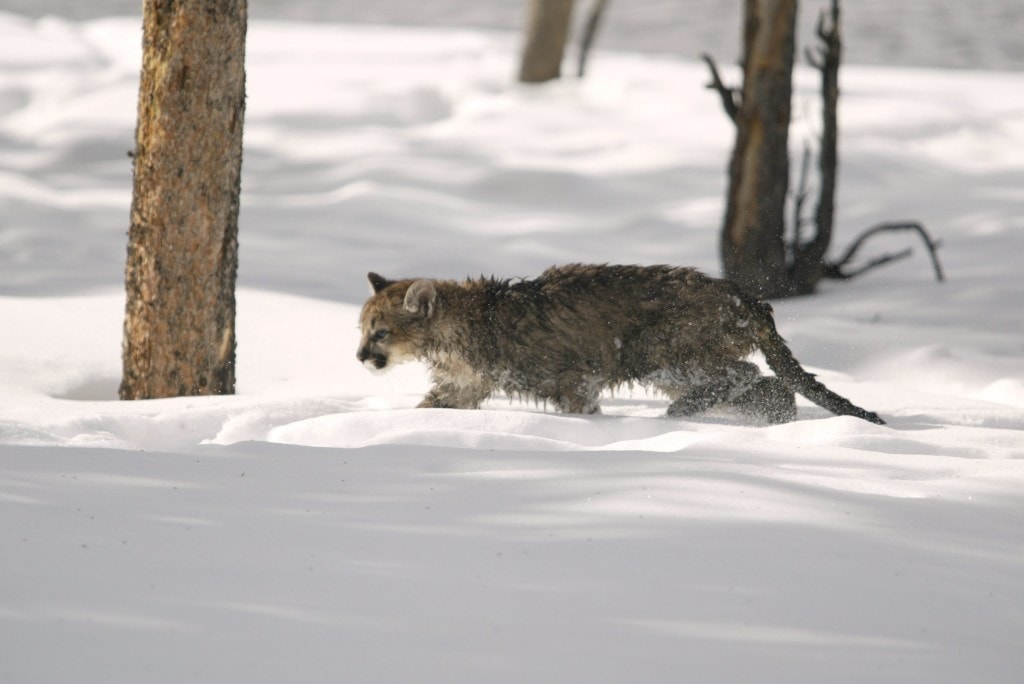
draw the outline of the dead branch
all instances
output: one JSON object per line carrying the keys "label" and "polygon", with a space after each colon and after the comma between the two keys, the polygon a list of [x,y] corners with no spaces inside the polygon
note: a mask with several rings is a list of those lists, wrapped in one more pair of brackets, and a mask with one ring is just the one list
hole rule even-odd
{"label": "dead branch", "polygon": [[832,229],[837,165],[837,109],[839,92],[838,73],[841,56],[840,13],[838,0],[832,0],[828,20],[824,11],[819,15],[816,32],[821,41],[816,52],[807,51],[808,59],[822,73],[822,90],[824,101],[824,114],[820,168],[822,183],[816,220],[818,234],[813,242],[817,243],[824,237],[820,253],[815,257],[823,261],[821,277],[848,280],[888,263],[908,258],[912,253],[911,249],[880,256],[855,269],[847,268],[867,239],[885,232],[911,231],[918,234],[927,247],[937,281],[944,282],[944,275],[937,253],[940,244],[932,239],[921,223],[915,221],[882,223],[864,231],[848,248],[839,260],[834,262],[824,261],[823,257]]}
{"label": "dead branch", "polygon": [[830,12],[830,24],[826,25],[826,14],[823,10],[819,15],[816,27],[816,34],[822,43],[816,52],[809,48],[805,49],[805,55],[811,65],[820,70],[825,70],[828,60],[839,60],[841,45],[839,30],[839,24],[840,13],[838,0],[833,0]]}
{"label": "dead branch", "polygon": [[945,282],[944,274],[937,253],[940,243],[932,239],[920,222],[908,221],[910,222],[885,223],[877,225],[863,232],[848,248],[838,261],[825,263],[823,276],[833,279],[848,280],[884,264],[908,257],[912,251],[908,249],[894,254],[884,255],[869,262],[865,265],[852,271],[847,270],[846,266],[852,261],[858,251],[869,238],[884,232],[912,231],[917,233],[925,244],[929,252],[937,282]]}
{"label": "dead branch", "polygon": [[579,51],[577,74],[578,78],[584,78],[588,56],[602,19],[609,0],[595,0],[591,7],[581,40]]}
{"label": "dead branch", "polygon": [[816,218],[817,233],[815,240],[816,257],[822,259],[831,239],[834,216],[834,203],[838,163],[838,102],[839,94],[838,75],[841,58],[841,40],[839,30],[839,9],[838,0],[832,0],[831,26],[826,30],[824,12],[819,16],[818,33],[821,42],[822,66],[823,128],[819,163],[821,182]]}
{"label": "dead branch", "polygon": [[735,123],[737,119],[739,107],[737,90],[724,85],[713,58],[709,54],[705,53],[701,57],[707,64],[710,70],[712,82],[705,87],[712,89],[719,93],[723,107],[728,117]]}
{"label": "dead branch", "polygon": [[912,250],[908,248],[902,251],[881,256],[870,261],[864,265],[853,270],[843,271],[836,269],[834,264],[826,264],[823,273],[823,277],[832,279],[845,280],[849,280],[877,267],[889,263],[907,258],[912,255]]}
{"label": "dead branch", "polygon": [[798,241],[794,244],[795,256],[790,272],[790,277],[798,291],[812,292],[826,269],[825,255],[832,238],[834,220],[838,162],[838,76],[841,59],[841,43],[839,27],[839,9],[838,0],[833,0],[831,10],[831,22],[827,24],[824,10],[818,17],[817,34],[821,42],[816,57],[809,52],[809,59],[821,72],[822,84],[821,89],[823,101],[821,145],[819,160],[820,181],[817,206],[814,219],[815,233],[809,241]]}
{"label": "dead branch", "polygon": [[807,180],[811,156],[811,151],[809,146],[805,144],[801,164],[797,190],[794,196],[793,219],[793,237],[790,246],[790,251],[795,259],[800,250],[803,240],[803,228],[807,221],[803,217],[803,209],[808,195]]}

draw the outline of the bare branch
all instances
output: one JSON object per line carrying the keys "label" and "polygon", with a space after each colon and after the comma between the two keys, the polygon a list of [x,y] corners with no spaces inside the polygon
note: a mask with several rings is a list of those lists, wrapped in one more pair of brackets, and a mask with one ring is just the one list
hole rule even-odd
{"label": "bare branch", "polygon": [[739,106],[737,102],[737,94],[736,90],[725,86],[720,76],[716,65],[712,57],[708,53],[703,53],[702,58],[707,64],[711,73],[712,83],[706,87],[717,91],[721,99],[723,107],[728,117],[735,123],[737,119],[738,115]]}
{"label": "bare branch", "polygon": [[877,258],[866,265],[851,272],[844,270],[847,264],[853,259],[860,248],[869,238],[884,232],[914,231],[919,235],[928,249],[937,281],[944,282],[945,278],[937,253],[940,243],[933,240],[920,222],[908,221],[910,222],[885,223],[877,225],[863,232],[847,249],[841,258],[837,261],[826,264],[825,273],[826,277],[837,279],[848,279],[854,277],[883,264],[909,256],[910,250]]}
{"label": "bare branch", "polygon": [[[829,33],[825,27],[825,11],[820,11],[816,24],[816,34],[822,41],[827,43],[829,40]],[[836,4],[834,1],[832,6],[833,16],[836,12]],[[834,27],[836,22],[833,22],[833,29]]]}
{"label": "bare branch", "polygon": [[811,156],[810,146],[805,144],[803,153],[797,190],[794,197],[793,224],[793,238],[789,250],[795,255],[799,254],[803,240],[802,228],[806,223],[803,217],[804,205],[808,195],[807,184],[807,179]]}
{"label": "bare branch", "polygon": [[816,29],[819,38],[826,43],[831,43],[839,38],[839,0],[832,0],[830,14],[831,24],[826,30],[825,25],[825,13],[822,11],[818,16],[818,23]]}
{"label": "bare branch", "polygon": [[577,74],[579,78],[584,78],[588,56],[597,32],[600,25],[609,0],[595,0],[591,7],[580,44]]}
{"label": "bare branch", "polygon": [[841,44],[839,32],[838,0],[833,0],[831,29],[826,30],[824,12],[819,16],[817,33],[822,42],[817,51],[817,60],[812,59],[821,72],[822,83],[821,87],[823,100],[821,145],[819,161],[820,181],[817,206],[814,219],[815,233],[807,242],[799,238],[795,245],[795,257],[790,269],[790,278],[798,291],[813,291],[827,266],[825,256],[832,238],[834,220],[838,162],[838,100],[839,96],[838,75],[841,58]]}
{"label": "bare branch", "polygon": [[819,70],[824,70],[824,56],[820,50],[816,52],[809,47],[805,49],[805,57],[810,64],[815,68]]}
{"label": "bare branch", "polygon": [[834,264],[826,264],[823,273],[823,277],[838,280],[848,280],[888,263],[904,259],[912,255],[912,250],[908,248],[900,252],[884,255],[870,261],[861,267],[851,271],[843,271]]}

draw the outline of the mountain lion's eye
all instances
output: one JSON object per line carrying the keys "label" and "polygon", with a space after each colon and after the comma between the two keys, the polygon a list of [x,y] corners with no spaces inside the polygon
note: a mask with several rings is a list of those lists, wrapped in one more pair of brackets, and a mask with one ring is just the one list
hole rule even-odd
{"label": "mountain lion's eye", "polygon": [[375,332],[371,338],[375,341],[380,341],[387,337],[389,331],[382,329]]}

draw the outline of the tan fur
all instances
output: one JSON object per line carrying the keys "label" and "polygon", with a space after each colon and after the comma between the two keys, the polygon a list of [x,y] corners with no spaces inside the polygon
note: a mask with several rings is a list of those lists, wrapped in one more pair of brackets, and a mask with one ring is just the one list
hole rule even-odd
{"label": "tan fur", "polygon": [[[693,415],[725,401],[767,422],[784,422],[795,418],[794,390],[833,412],[880,423],[882,419],[830,391],[800,367],[775,329],[770,306],[747,297],[729,281],[711,278],[692,269],[661,266],[569,265],[550,268],[534,280],[508,281],[482,278],[460,281],[421,279],[389,280],[372,273],[368,276],[374,293],[363,307],[360,319],[362,338],[357,358],[375,371],[415,358],[428,364],[434,385],[421,402],[420,407],[476,408],[496,390],[552,403],[560,412],[598,413],[601,392],[630,382],[658,388],[670,398],[669,415]],[[764,377],[746,358],[759,348],[778,377]]]}

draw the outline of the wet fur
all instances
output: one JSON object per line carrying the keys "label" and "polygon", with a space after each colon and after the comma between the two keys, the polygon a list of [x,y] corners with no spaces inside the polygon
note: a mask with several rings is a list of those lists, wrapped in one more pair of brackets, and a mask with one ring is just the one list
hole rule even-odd
{"label": "wet fur", "polygon": [[[800,366],[775,328],[770,306],[748,297],[729,281],[714,279],[692,269],[661,266],[568,265],[549,268],[536,279],[511,281],[485,278],[456,281],[424,279],[389,280],[371,272],[369,279],[374,292],[363,308],[360,320],[362,336],[357,358],[373,370],[385,370],[395,364],[418,358],[430,367],[433,385],[419,406],[474,409],[497,390],[550,403],[565,413],[597,413],[602,390],[635,383],[659,389],[670,398],[668,415],[690,416],[722,403],[731,404],[758,419],[774,423],[795,419],[795,391],[834,413],[884,423],[876,414],[860,408],[828,389]],[[776,377],[765,377],[746,357],[760,348]]]}

